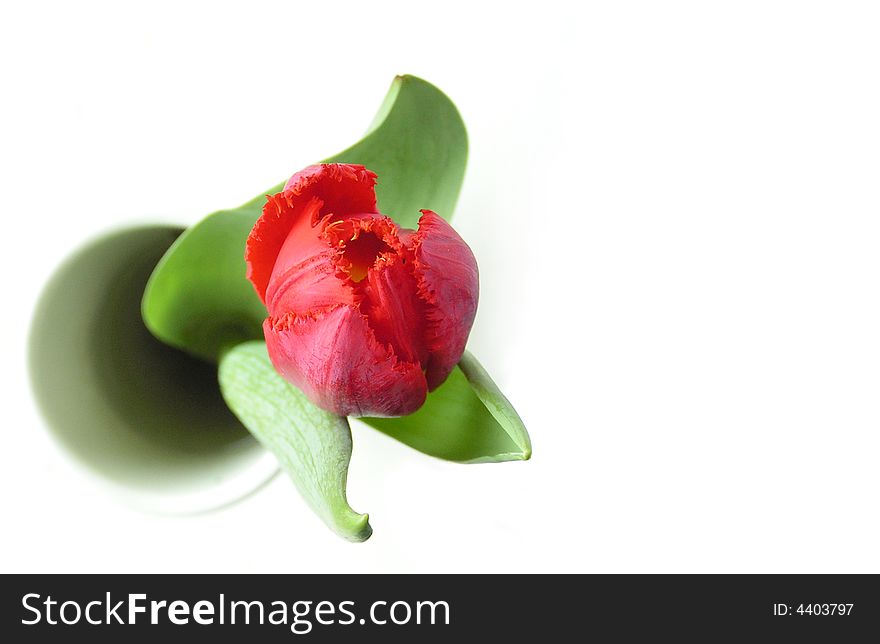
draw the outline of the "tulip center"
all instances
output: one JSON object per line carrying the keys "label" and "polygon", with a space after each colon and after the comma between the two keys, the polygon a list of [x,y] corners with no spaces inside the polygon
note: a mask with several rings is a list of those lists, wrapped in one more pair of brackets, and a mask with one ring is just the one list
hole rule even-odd
{"label": "tulip center", "polygon": [[343,253],[349,276],[353,282],[360,282],[367,276],[369,269],[374,266],[378,257],[383,253],[393,251],[387,244],[371,231],[363,231],[354,239],[346,242]]}

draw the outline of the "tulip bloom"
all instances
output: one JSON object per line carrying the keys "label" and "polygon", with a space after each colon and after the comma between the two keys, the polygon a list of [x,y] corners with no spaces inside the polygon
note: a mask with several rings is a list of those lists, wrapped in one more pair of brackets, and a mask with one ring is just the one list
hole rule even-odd
{"label": "tulip bloom", "polygon": [[376,209],[375,174],[360,165],[326,164],[309,167],[291,177],[281,193],[270,196],[248,239],[246,249],[247,275],[270,313],[263,326],[269,355],[277,372],[302,390],[316,405],[340,415],[363,416],[402,416],[418,410],[429,392],[443,383],[462,355],[476,311],[478,296],[478,269],[470,248],[443,218],[424,209],[417,230],[403,229]]}

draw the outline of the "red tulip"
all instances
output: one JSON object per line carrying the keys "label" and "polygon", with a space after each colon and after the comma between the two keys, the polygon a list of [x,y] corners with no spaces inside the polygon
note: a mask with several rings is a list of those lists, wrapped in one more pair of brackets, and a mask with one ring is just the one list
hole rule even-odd
{"label": "red tulip", "polygon": [[270,196],[246,243],[247,275],[269,311],[263,328],[271,361],[279,373],[303,391],[316,405],[340,415],[367,416],[399,416],[415,412],[423,403],[428,392],[442,384],[461,357],[475,315],[478,298],[478,269],[470,248],[446,221],[431,211],[422,209],[417,231],[401,228],[376,209],[375,174],[360,165],[327,164],[312,166],[292,176],[281,193]]}

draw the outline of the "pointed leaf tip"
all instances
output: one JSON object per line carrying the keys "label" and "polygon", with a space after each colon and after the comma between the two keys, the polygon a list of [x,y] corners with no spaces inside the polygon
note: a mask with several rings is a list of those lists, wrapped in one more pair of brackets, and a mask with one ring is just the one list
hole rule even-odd
{"label": "pointed leaf tip", "polygon": [[489,412],[507,434],[520,451],[520,460],[530,460],[532,452],[531,440],[523,422],[512,405],[476,358],[469,351],[465,351],[460,361],[459,366],[479,399],[483,402]]}
{"label": "pointed leaf tip", "polygon": [[476,359],[468,352],[441,387],[429,394],[424,406],[412,415],[398,418],[364,418],[363,421],[386,434],[424,453],[441,459],[470,464],[529,460],[532,450],[529,436],[517,413]]}
{"label": "pointed leaf tip", "polygon": [[307,503],[328,527],[347,540],[356,542],[365,541],[372,533],[368,515],[355,512],[348,503],[346,493],[347,474],[352,450],[351,434],[347,419],[333,415],[316,407],[297,389],[286,381],[276,372],[269,359],[264,342],[254,341],[239,345],[225,352],[220,362],[219,375],[221,391],[229,407],[261,444],[274,454]]}

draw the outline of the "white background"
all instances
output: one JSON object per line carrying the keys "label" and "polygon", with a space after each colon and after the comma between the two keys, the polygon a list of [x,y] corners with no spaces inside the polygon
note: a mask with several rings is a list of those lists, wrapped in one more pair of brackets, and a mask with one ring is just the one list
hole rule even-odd
{"label": "white background", "polygon": [[[3,439],[0,467],[4,525],[0,561],[6,571],[880,571],[879,468],[880,436],[880,251],[880,17],[873,3],[486,3],[334,2],[161,3],[6,3],[0,18],[0,173],[3,213],[2,291]],[[58,262],[81,242],[112,226],[151,219],[192,223],[213,210],[237,205],[309,163],[357,141],[396,73],[414,73],[438,85],[457,103],[469,128],[472,156],[454,224],[480,258],[482,302],[470,344],[520,411],[534,439],[534,458],[529,463],[465,466],[436,461],[358,425],[348,493],[354,508],[370,512],[375,537],[360,546],[346,543],[325,530],[284,477],[234,508],[193,518],[162,518],[132,509],[109,497],[52,442],[30,398],[25,371],[25,337],[36,294]]]}

